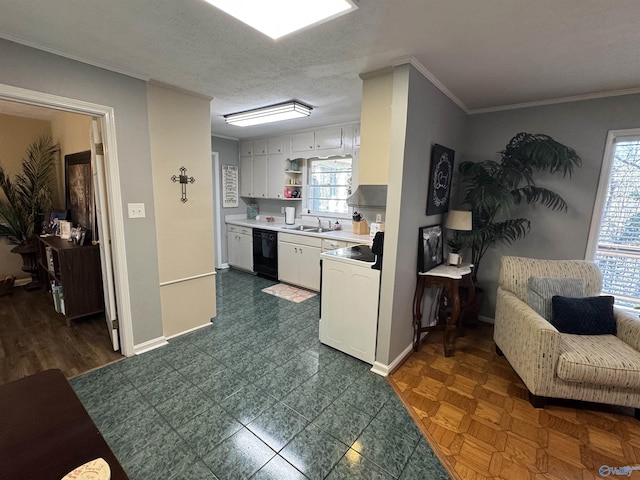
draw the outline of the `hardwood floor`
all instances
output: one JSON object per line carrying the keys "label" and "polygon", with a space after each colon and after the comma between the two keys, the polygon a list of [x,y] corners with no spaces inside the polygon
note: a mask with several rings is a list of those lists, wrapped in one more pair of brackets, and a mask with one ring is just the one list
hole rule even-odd
{"label": "hardwood floor", "polygon": [[11,295],[0,297],[0,385],[49,368],[58,368],[69,378],[118,360],[123,358],[120,352],[113,351],[103,315],[99,315],[78,319],[71,322],[71,327],[67,327],[63,316],[54,311],[50,295],[42,290],[27,291],[20,287],[16,287]]}
{"label": "hardwood floor", "polygon": [[[432,336],[391,375],[390,381],[452,477],[467,480],[502,479],[532,480],[547,479],[554,480],[603,478],[599,473],[600,466],[619,467],[640,465],[640,421],[633,418],[633,409],[556,400],[544,409],[534,409],[528,401],[526,389],[505,358],[496,356],[492,339],[493,325],[483,324],[476,328],[467,330],[466,337],[457,339],[454,357],[444,358],[440,331]],[[631,478],[640,473],[631,471]]]}

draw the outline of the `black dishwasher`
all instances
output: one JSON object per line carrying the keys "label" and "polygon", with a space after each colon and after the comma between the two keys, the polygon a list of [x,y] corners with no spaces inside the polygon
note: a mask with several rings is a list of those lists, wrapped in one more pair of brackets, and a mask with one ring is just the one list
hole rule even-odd
{"label": "black dishwasher", "polygon": [[253,228],[253,258],[254,272],[261,275],[278,280],[278,255],[277,231],[259,229]]}

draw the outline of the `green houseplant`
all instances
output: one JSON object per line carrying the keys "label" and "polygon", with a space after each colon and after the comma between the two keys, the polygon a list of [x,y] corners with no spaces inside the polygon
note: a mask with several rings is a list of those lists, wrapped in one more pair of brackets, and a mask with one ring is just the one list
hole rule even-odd
{"label": "green houseplant", "polygon": [[12,180],[0,164],[0,187],[6,199],[0,200],[0,237],[6,240],[9,244],[22,245],[29,243],[44,217],[51,211],[55,177],[54,162],[59,153],[59,148],[49,136],[42,136],[29,145],[22,166],[22,173],[16,174]]}
{"label": "green houseplant", "polygon": [[564,177],[571,176],[573,169],[580,166],[582,161],[575,150],[556,141],[548,135],[523,133],[514,136],[500,153],[500,161],[488,160],[477,162],[464,161],[459,167],[463,190],[462,205],[472,211],[473,231],[456,233],[463,239],[465,246],[471,248],[472,256],[471,262],[474,266],[473,277],[476,284],[481,261],[488,249],[497,242],[512,243],[524,237],[530,231],[531,221],[525,218],[511,218],[511,211],[516,207],[523,204],[539,204],[552,210],[567,211],[567,204],[560,195],[546,188],[535,185],[533,176],[537,172],[547,172],[553,174],[560,174]]}
{"label": "green houseplant", "polygon": [[33,280],[32,285],[37,286],[37,259],[33,240],[34,234],[39,233],[44,218],[51,210],[55,175],[54,162],[59,153],[59,148],[49,136],[43,136],[29,145],[22,166],[22,173],[16,174],[12,180],[0,164],[0,188],[4,194],[5,199],[0,199],[0,238],[10,244],[17,245],[10,251],[21,255],[23,263],[22,270],[31,274]]}

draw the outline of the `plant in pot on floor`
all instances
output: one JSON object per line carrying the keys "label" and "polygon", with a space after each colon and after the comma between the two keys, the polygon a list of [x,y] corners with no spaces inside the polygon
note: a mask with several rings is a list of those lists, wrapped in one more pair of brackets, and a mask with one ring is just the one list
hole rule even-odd
{"label": "plant in pot on floor", "polygon": [[16,174],[12,180],[0,164],[0,188],[4,194],[5,199],[0,199],[0,238],[6,242],[16,246],[10,251],[20,254],[23,260],[23,271],[31,273],[34,280],[37,269],[37,262],[33,240],[34,234],[39,233],[43,219],[51,212],[55,175],[54,162],[57,158],[59,153],[59,146],[48,136],[43,136],[29,145],[25,158],[22,163],[22,173]]}
{"label": "plant in pot on floor", "polygon": [[[546,188],[535,185],[533,176],[538,172],[546,172],[552,174],[560,174],[564,177],[571,176],[573,169],[580,166],[582,161],[575,150],[556,141],[548,135],[523,133],[514,136],[500,153],[500,161],[486,160],[478,162],[465,161],[459,167],[463,192],[462,205],[472,211],[473,230],[458,233],[466,247],[471,249],[471,262],[474,266],[473,279],[476,285],[481,262],[488,249],[497,242],[510,244],[526,236],[531,230],[531,221],[524,217],[512,218],[511,211],[522,204],[539,204],[552,210],[567,211],[567,204],[560,195]],[[475,313],[469,314],[476,318],[482,297],[482,290],[477,288]]]}

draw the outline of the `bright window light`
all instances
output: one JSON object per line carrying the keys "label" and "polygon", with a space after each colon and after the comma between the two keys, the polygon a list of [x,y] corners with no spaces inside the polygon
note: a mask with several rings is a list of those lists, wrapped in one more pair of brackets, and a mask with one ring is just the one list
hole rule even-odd
{"label": "bright window light", "polygon": [[357,9],[357,0],[222,0],[205,0],[209,3],[275,40],[291,33],[332,19]]}

